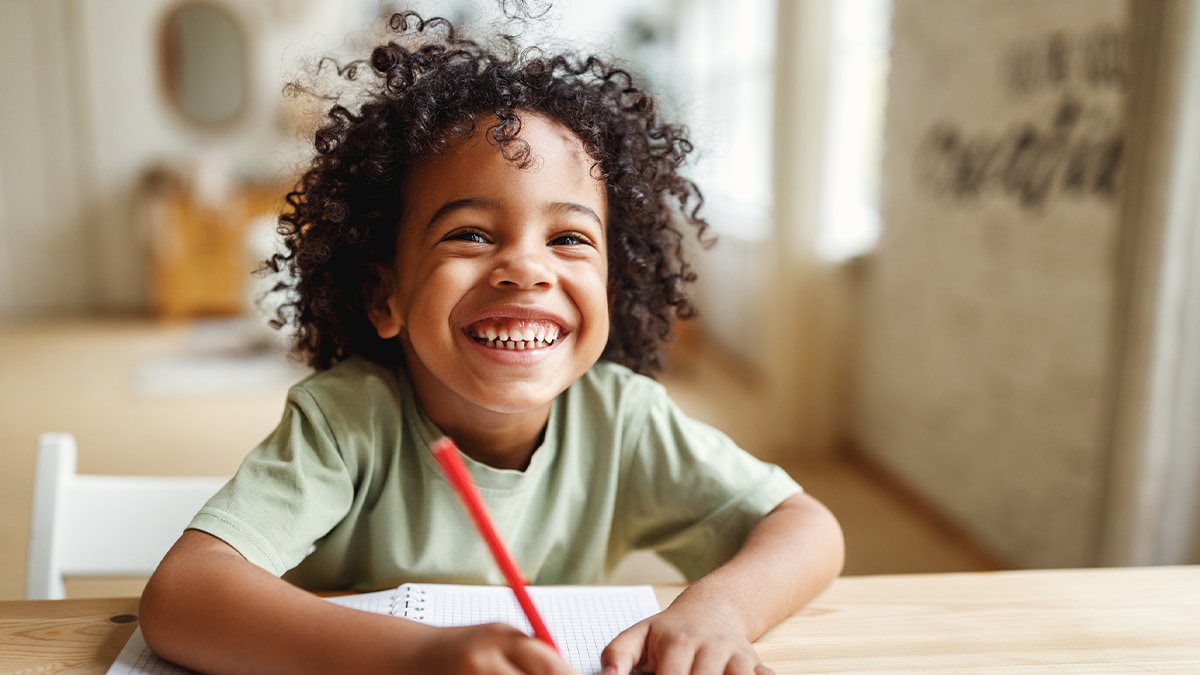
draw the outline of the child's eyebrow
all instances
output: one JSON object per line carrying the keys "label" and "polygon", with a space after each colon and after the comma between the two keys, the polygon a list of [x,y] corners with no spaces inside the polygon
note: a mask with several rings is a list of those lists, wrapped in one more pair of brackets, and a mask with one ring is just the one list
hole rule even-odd
{"label": "child's eyebrow", "polygon": [[590,218],[603,228],[605,222],[594,210],[584,205],[572,202],[556,202],[549,205],[548,210],[553,213],[561,213],[566,214],[575,213]]}
{"label": "child's eyebrow", "polygon": [[[426,229],[430,228],[440,220],[455,212],[466,209],[475,208],[485,209],[492,208],[497,208],[501,205],[497,200],[481,197],[471,197],[448,202],[437,209],[426,224]],[[604,223],[601,217],[592,209],[582,204],[571,202],[555,202],[548,205],[546,210],[551,213],[578,214],[593,220],[603,228]]]}

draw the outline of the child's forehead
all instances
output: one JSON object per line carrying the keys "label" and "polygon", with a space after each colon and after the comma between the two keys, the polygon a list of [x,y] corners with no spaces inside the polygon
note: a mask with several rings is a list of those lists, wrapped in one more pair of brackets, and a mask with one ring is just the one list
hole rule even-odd
{"label": "child's forehead", "polygon": [[540,110],[519,109],[502,113],[491,112],[477,113],[460,123],[448,125],[437,132],[440,142],[431,158],[453,152],[474,144],[485,143],[503,152],[506,143],[533,143],[553,140],[578,149],[588,155],[583,139],[562,120]]}
{"label": "child's forehead", "polygon": [[441,132],[436,143],[430,144],[429,152],[410,158],[407,169],[401,175],[401,188],[405,190],[428,170],[454,165],[464,172],[475,173],[479,162],[502,160],[516,169],[538,172],[547,161],[580,168],[590,180],[603,184],[604,178],[599,162],[589,150],[585,141],[565,123],[541,111],[520,110],[507,114],[502,118],[493,113],[475,115],[471,124],[452,125]]}
{"label": "child's forehead", "polygon": [[483,124],[477,124],[469,135],[458,135],[452,143],[430,157],[414,163],[405,174],[400,185],[404,213],[402,219],[422,219],[452,203],[488,204],[494,197],[507,198],[518,197],[528,204],[583,204],[603,226],[608,210],[606,185],[581,139],[563,124],[544,114],[523,112],[519,127],[508,129],[502,136]]}

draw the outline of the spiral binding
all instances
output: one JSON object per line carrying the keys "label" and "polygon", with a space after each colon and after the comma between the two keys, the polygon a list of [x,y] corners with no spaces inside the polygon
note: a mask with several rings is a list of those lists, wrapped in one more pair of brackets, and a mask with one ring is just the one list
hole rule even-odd
{"label": "spiral binding", "polygon": [[390,615],[422,621],[425,619],[427,593],[425,589],[416,587],[410,584],[401,584],[392,595],[389,610]]}

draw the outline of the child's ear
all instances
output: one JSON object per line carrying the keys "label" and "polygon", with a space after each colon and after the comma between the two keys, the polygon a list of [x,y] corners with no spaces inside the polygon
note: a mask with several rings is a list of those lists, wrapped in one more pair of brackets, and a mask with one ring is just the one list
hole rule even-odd
{"label": "child's ear", "polygon": [[403,322],[394,291],[394,284],[391,270],[376,266],[374,270],[374,287],[369,293],[367,310],[369,318],[381,339],[390,339],[399,335]]}

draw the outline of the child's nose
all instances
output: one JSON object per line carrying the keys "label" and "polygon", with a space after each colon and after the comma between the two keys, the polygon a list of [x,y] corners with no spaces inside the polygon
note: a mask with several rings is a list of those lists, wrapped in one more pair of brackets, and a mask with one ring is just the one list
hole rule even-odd
{"label": "child's nose", "polygon": [[492,271],[490,280],[493,286],[527,289],[551,286],[553,277],[552,269],[548,259],[549,254],[544,244],[526,243],[514,243],[503,248]]}

